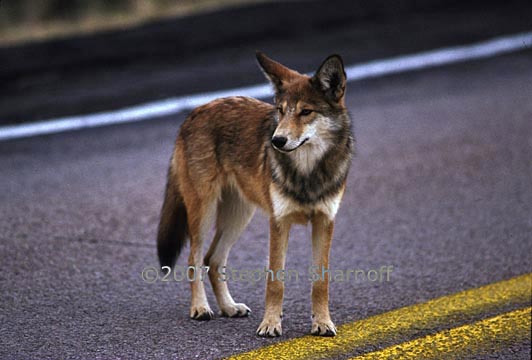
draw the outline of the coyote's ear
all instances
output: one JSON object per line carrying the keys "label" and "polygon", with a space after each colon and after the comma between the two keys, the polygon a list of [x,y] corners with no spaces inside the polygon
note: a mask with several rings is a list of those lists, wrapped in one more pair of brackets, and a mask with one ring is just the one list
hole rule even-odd
{"label": "coyote's ear", "polygon": [[342,59],[339,55],[331,55],[323,62],[312,79],[313,83],[333,101],[338,102],[342,99],[345,94],[346,80],[346,76]]}
{"label": "coyote's ear", "polygon": [[269,81],[274,85],[276,92],[282,91],[283,84],[284,85],[300,74],[269,58],[263,53],[257,50],[256,57],[258,62],[263,72]]}

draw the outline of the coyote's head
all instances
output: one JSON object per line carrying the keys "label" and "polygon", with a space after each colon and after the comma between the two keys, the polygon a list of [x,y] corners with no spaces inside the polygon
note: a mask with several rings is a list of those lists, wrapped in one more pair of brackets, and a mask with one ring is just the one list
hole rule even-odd
{"label": "coyote's head", "polygon": [[277,126],[271,140],[273,147],[280,152],[288,153],[304,148],[315,153],[323,153],[332,145],[337,133],[346,126],[343,114],[347,114],[344,101],[346,82],[346,76],[341,57],[337,55],[329,56],[321,65],[312,77],[294,71],[269,58],[261,52],[257,52],[257,59],[265,75],[274,86]]}

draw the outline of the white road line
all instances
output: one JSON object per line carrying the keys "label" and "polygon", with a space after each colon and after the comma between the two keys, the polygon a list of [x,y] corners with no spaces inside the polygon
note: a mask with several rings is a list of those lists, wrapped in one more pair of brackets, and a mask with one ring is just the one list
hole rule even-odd
{"label": "white road line", "polygon": [[[220,97],[240,95],[258,98],[265,98],[273,95],[269,84],[262,84],[253,86],[237,88],[207,93],[170,98],[163,100],[150,102],[122,109],[85,115],[72,116],[17,125],[0,127],[0,140],[15,139],[93,127],[133,122],[174,114],[184,110],[188,110]],[[526,49],[532,49],[532,31],[513,35],[500,37],[477,43],[461,46],[452,47],[386,59],[377,60],[355,65],[347,66],[345,70],[349,81],[353,81],[455,63],[465,61],[485,58]]]}

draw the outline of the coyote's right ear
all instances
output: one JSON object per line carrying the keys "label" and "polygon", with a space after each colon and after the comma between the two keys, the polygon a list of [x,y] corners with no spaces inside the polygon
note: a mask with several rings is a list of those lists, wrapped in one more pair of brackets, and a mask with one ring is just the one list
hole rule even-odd
{"label": "coyote's right ear", "polygon": [[285,84],[289,82],[300,74],[269,58],[263,53],[259,51],[256,52],[256,57],[261,68],[263,72],[269,81],[274,85],[276,92],[280,92]]}

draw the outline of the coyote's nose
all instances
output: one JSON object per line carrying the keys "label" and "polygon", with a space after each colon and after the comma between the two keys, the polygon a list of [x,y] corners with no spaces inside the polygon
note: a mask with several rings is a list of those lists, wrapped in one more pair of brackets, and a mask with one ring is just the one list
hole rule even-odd
{"label": "coyote's nose", "polygon": [[282,148],[287,142],[287,138],[283,136],[275,136],[272,138],[272,142],[274,146],[278,148]]}

